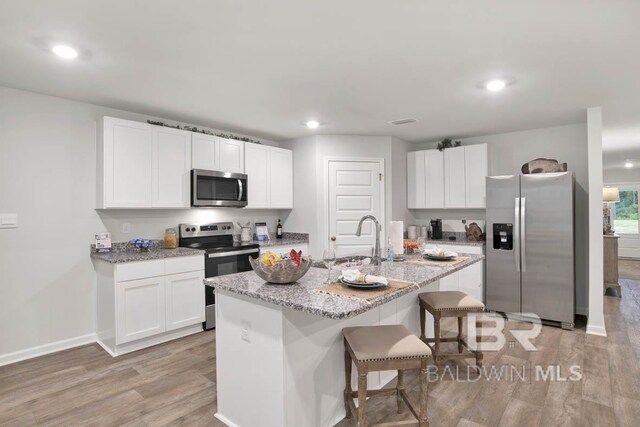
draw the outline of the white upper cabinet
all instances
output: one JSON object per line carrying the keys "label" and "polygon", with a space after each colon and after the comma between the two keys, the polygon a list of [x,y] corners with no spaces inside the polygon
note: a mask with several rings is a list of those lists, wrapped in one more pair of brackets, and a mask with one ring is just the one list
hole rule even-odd
{"label": "white upper cabinet", "polygon": [[244,148],[245,144],[244,142],[231,139],[219,138],[219,148],[220,170],[224,172],[237,173],[244,173],[244,154],[245,150]]}
{"label": "white upper cabinet", "polygon": [[293,208],[293,168],[292,151],[284,149],[274,148],[269,148],[269,170],[270,180],[269,184],[270,190],[270,204],[271,208],[280,208],[289,209]]}
{"label": "white upper cabinet", "polygon": [[266,146],[254,144],[246,144],[245,149],[245,168],[248,177],[247,190],[248,208],[269,208],[270,204],[269,189],[270,191],[269,178],[269,169],[268,150]]}
{"label": "white upper cabinet", "polygon": [[106,208],[115,207],[126,208],[147,207],[152,205],[152,161],[153,147],[152,126],[148,124],[106,117],[98,123],[97,167],[98,174],[97,199],[97,208]]}
{"label": "white upper cabinet", "polygon": [[465,183],[466,183],[465,172],[465,147],[452,147],[444,150],[444,170],[445,174],[444,187],[445,199],[444,208],[465,208],[466,204]]}
{"label": "white upper cabinet", "polygon": [[293,174],[292,151],[263,145],[249,144],[245,145],[245,170],[248,176],[248,208],[276,208],[289,209],[293,207]]}
{"label": "white upper cabinet", "polygon": [[153,195],[152,200],[152,207],[177,208],[185,208],[190,206],[190,179],[191,157],[191,132],[158,126],[153,126],[153,162],[152,169],[153,173],[152,182]]}
{"label": "white upper cabinet", "polygon": [[426,150],[407,153],[407,196],[408,208],[413,209],[470,208],[484,208],[486,204],[485,178],[488,173],[488,163],[487,144],[474,145],[449,148],[442,151],[434,150]]}
{"label": "white upper cabinet", "polygon": [[198,133],[192,133],[192,168],[218,171],[234,173],[244,173],[244,142],[225,138],[221,138],[217,136]]}
{"label": "white upper cabinet", "polygon": [[443,152],[436,150],[428,150],[424,152],[425,154],[425,176],[426,182],[425,187],[426,191],[425,202],[426,203],[425,207],[431,209],[444,208],[444,167]]}
{"label": "white upper cabinet", "polygon": [[218,137],[216,136],[199,133],[193,133],[192,138],[192,169],[219,170],[219,150]]}
{"label": "white upper cabinet", "polygon": [[426,208],[426,182],[425,171],[426,167],[425,160],[425,155],[426,151],[407,152],[407,191],[408,209],[422,209]]}
{"label": "white upper cabinet", "polygon": [[475,145],[465,146],[465,166],[466,208],[486,208],[486,177],[488,174],[488,152],[486,143]]}
{"label": "white upper cabinet", "polygon": [[176,129],[154,126],[148,124],[108,117],[104,117],[99,123],[97,154],[97,209],[120,208],[183,208],[190,206],[189,189],[189,171],[191,167],[191,133]]}

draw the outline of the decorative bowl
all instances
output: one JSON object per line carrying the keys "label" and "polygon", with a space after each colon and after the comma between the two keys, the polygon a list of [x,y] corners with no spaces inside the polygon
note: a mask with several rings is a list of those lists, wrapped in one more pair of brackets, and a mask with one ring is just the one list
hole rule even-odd
{"label": "decorative bowl", "polygon": [[129,243],[139,249],[140,252],[149,252],[150,248],[154,247],[155,245],[154,241],[146,239],[134,239],[129,242]]}
{"label": "decorative bowl", "polygon": [[290,260],[285,260],[278,262],[272,266],[265,265],[260,260],[249,257],[249,260],[255,273],[261,278],[269,283],[278,284],[290,284],[295,282],[305,275],[311,266],[312,262],[311,257],[307,256],[303,256],[300,261],[300,264],[296,266],[294,262]]}

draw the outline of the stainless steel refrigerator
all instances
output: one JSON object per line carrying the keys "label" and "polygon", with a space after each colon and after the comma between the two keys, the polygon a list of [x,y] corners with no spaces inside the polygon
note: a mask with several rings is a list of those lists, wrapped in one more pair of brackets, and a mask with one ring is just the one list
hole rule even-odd
{"label": "stainless steel refrigerator", "polygon": [[575,308],[574,230],[574,177],[572,172],[486,177],[486,233],[487,237],[486,258],[486,305],[488,310],[515,314],[534,313],[544,320],[561,323],[563,328],[573,328]]}

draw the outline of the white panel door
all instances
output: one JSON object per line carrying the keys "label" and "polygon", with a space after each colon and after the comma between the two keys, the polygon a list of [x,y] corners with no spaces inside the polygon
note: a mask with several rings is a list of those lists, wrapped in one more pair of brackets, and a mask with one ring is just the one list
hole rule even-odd
{"label": "white panel door", "polygon": [[282,208],[289,209],[293,208],[293,178],[292,151],[288,150],[274,148],[270,148],[269,158],[270,192],[270,208]]}
{"label": "white panel door", "polygon": [[169,275],[165,276],[166,329],[168,331],[200,323],[204,321],[205,315],[205,297],[203,285],[204,275],[203,270],[193,272]]}
{"label": "white panel door", "polygon": [[[383,209],[381,202],[381,164],[377,162],[371,162],[329,161],[329,170],[329,235],[336,238],[335,245],[337,256],[362,253],[370,255],[375,245],[375,227],[372,221],[368,220],[363,224],[361,236],[356,236],[357,225],[362,217],[366,215],[372,215],[376,217],[382,226],[384,226]],[[332,243],[329,239],[327,246]]]}
{"label": "white panel door", "polygon": [[245,171],[248,176],[247,191],[248,203],[247,208],[270,208],[269,202],[270,198],[269,192],[270,188],[269,165],[269,154],[268,147],[255,144],[246,144],[245,149]]}
{"label": "white panel door", "polygon": [[244,173],[244,148],[245,144],[244,142],[231,139],[222,138],[218,138],[218,142],[219,146],[218,150],[220,162],[219,163],[219,169],[224,172],[235,173]]}
{"label": "white panel door", "polygon": [[426,195],[425,156],[425,151],[407,152],[407,200],[409,209],[422,209],[426,207]]}
{"label": "white panel door", "polygon": [[152,183],[153,193],[152,207],[179,208],[190,207],[190,178],[189,174],[191,167],[191,132],[158,126],[153,126],[153,179]]}
{"label": "white panel door", "polygon": [[220,170],[219,151],[218,136],[209,135],[193,132],[192,135],[192,169],[216,170],[214,171]]}
{"label": "white panel door", "polygon": [[425,182],[425,188],[426,192],[425,203],[425,208],[434,209],[444,208],[444,153],[438,150],[427,150],[424,152]]}
{"label": "white panel door", "polygon": [[116,283],[116,344],[121,344],[162,333],[166,330],[165,321],[165,300],[164,277],[157,277]]}
{"label": "white panel door", "polygon": [[445,193],[445,208],[466,208],[465,175],[465,147],[452,147],[444,150],[444,173],[445,179],[444,183]]}
{"label": "white panel door", "polygon": [[465,146],[465,176],[466,208],[486,208],[486,177],[488,174],[488,157],[487,144],[480,144],[476,145]]}
{"label": "white panel door", "polygon": [[104,117],[104,172],[105,208],[152,207],[152,154],[153,150],[152,133],[152,126],[148,124],[113,118]]}

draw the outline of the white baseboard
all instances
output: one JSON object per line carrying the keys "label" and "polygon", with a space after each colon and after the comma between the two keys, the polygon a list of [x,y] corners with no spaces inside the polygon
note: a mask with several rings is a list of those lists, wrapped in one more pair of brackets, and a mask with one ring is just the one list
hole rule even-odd
{"label": "white baseboard", "polygon": [[226,426],[231,427],[238,427],[237,425],[226,418],[226,417],[221,414],[217,412],[214,415],[214,417],[218,419],[226,425]]}
{"label": "white baseboard", "polygon": [[90,333],[90,334],[59,341],[18,351],[11,353],[0,355],[0,366],[6,365],[37,357],[71,348],[96,342],[97,338],[96,333]]}
{"label": "white baseboard", "polygon": [[588,334],[602,336],[606,337],[607,336],[606,329],[604,326],[600,326],[587,324],[586,333]]}
{"label": "white baseboard", "polygon": [[113,357],[116,357],[117,355],[111,351],[111,349],[107,346],[98,338],[97,337],[96,341],[98,345],[110,355]]}

